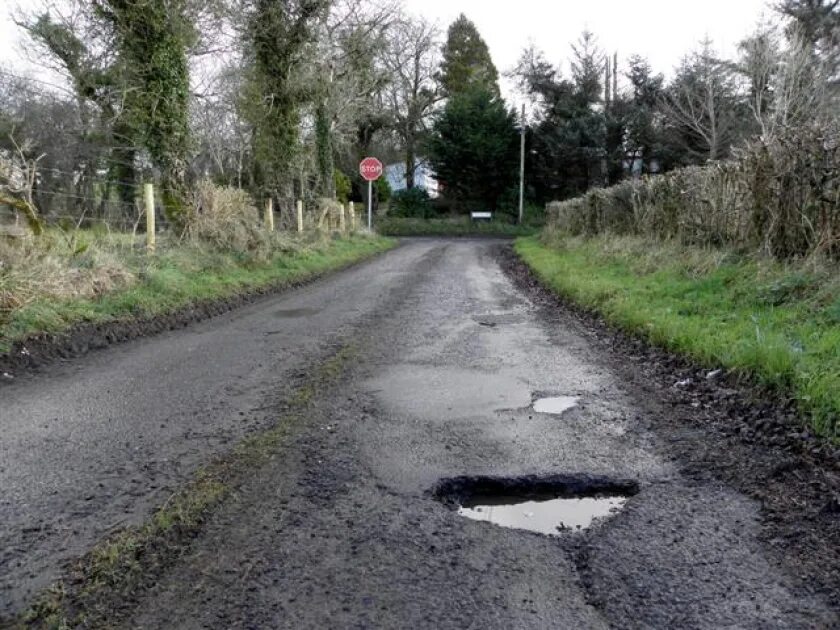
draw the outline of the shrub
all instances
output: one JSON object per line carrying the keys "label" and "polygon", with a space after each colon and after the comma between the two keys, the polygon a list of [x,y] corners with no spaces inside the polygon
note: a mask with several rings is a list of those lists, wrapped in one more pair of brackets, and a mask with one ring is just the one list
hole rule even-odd
{"label": "shrub", "polygon": [[434,216],[435,212],[431,199],[425,189],[416,187],[411,189],[400,190],[393,194],[389,209],[389,215],[396,217],[421,218],[426,219]]}
{"label": "shrub", "polygon": [[378,204],[387,204],[392,197],[392,189],[386,178],[384,176],[374,181],[373,186],[376,200]]}
{"label": "shrub", "polygon": [[185,235],[192,240],[205,242],[222,251],[233,251],[249,254],[259,258],[267,257],[271,250],[271,240],[263,225],[258,211],[251,198],[246,192],[239,189],[217,186],[207,180],[198,184],[192,196],[192,204],[185,218]]}
{"label": "shrub", "polygon": [[755,140],[740,151],[736,160],[677,170],[669,173],[621,183],[607,189],[595,189],[574,199],[547,205],[548,222],[553,228],[576,235],[591,235],[607,232],[656,236],[665,239],[676,238],[685,244],[722,245],[758,249],[780,259],[817,254],[840,259],[840,133],[814,125],[768,141]]}
{"label": "shrub", "polygon": [[352,184],[350,178],[342,172],[336,169],[334,172],[334,176],[336,196],[337,200],[343,204],[346,204],[349,200],[352,193]]}
{"label": "shrub", "polygon": [[316,224],[319,230],[331,230],[338,229],[340,222],[340,215],[342,211],[342,204],[336,200],[324,197],[316,198],[316,215],[317,217]]}

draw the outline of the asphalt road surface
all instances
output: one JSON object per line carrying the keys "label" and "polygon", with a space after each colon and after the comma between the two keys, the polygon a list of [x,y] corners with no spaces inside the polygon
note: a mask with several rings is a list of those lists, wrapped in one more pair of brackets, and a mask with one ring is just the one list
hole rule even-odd
{"label": "asphalt road surface", "polygon": [[[175,565],[132,606],[125,627],[232,628],[830,628],[838,624],[837,603],[796,572],[766,540],[759,503],[712,474],[686,477],[669,449],[675,433],[654,428],[648,417],[664,413],[662,406],[626,384],[605,354],[572,324],[559,325],[525,295],[499,265],[499,241],[413,240],[376,260],[191,327],[99,351],[0,388],[0,615],[13,613],[61,573],[62,566],[115,528],[141,522],[204,461],[276,420],[279,388],[308,365],[346,345],[354,348],[350,367],[330,391],[319,392],[306,418],[270,463],[257,471],[217,511]],[[556,474],[636,481],[640,490],[617,512],[588,529],[548,536],[464,518],[429,493],[441,480],[466,475],[517,477]],[[576,404],[561,414],[535,413],[532,402],[546,396],[574,397]]]}

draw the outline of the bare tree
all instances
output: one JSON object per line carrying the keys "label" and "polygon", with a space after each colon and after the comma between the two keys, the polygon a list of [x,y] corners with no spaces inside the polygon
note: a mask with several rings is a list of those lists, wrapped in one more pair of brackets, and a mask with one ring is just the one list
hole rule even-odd
{"label": "bare tree", "polygon": [[831,72],[828,60],[814,56],[810,41],[803,32],[797,29],[790,29],[787,44],[783,46],[774,28],[764,28],[740,44],[740,58],[737,68],[747,79],[749,85],[747,103],[763,140],[769,142],[776,138],[782,131],[799,127],[810,122],[824,121],[833,116],[829,91]]}
{"label": "bare tree", "polygon": [[388,79],[377,63],[379,53],[386,45],[386,34],[397,16],[396,2],[341,0],[333,6],[329,15],[320,28],[313,68],[313,112],[319,193],[324,197],[335,197],[334,167],[335,155],[349,146],[354,138],[359,122],[373,106],[372,99]]}
{"label": "bare tree", "polygon": [[776,28],[770,24],[758,28],[754,34],[739,43],[739,57],[736,67],[747,83],[747,105],[762,136],[767,137],[770,132],[768,125],[768,115],[773,102],[773,84],[778,73],[780,62],[780,43]]}
{"label": "bare tree", "polygon": [[673,125],[685,135],[685,149],[711,160],[716,160],[727,156],[737,136],[739,118],[737,110],[737,89],[730,66],[716,57],[710,41],[705,41],[699,50],[684,59],[675,78],[662,101],[662,110]]}
{"label": "bare tree", "polygon": [[414,187],[414,179],[418,158],[418,149],[421,138],[427,130],[429,117],[436,103],[441,100],[442,94],[435,79],[437,70],[440,32],[437,26],[422,18],[410,18],[406,17],[395,24],[389,32],[389,40],[384,62],[391,78],[386,94],[386,98],[393,121],[393,128],[404,150],[406,186],[410,189]]}
{"label": "bare tree", "polygon": [[192,124],[197,150],[192,162],[192,173],[199,178],[210,178],[218,182],[241,188],[248,183],[251,127],[246,121],[242,109],[243,80],[239,60],[233,60],[204,80],[205,92],[194,96],[192,106]]}

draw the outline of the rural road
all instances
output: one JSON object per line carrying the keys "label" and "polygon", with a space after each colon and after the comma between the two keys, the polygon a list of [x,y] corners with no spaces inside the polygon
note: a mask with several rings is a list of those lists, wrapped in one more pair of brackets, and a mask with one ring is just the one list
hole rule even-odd
{"label": "rural road", "polygon": [[[672,408],[629,383],[623,366],[568,316],[558,318],[530,297],[505,270],[503,244],[494,240],[413,240],[375,260],[185,329],[115,346],[0,388],[0,616],[11,614],[61,574],[62,566],[114,529],[141,522],[205,461],[277,420],[283,385],[341,347],[353,347],[351,365],[331,390],[318,392],[306,417],[269,463],[258,470],[216,511],[184,555],[126,613],[124,627],[145,628],[823,628],[838,627],[838,604],[772,540],[760,503],[711,469],[687,470],[677,444],[704,437],[681,427],[676,417],[692,410]],[[521,477],[563,475],[573,479],[631,480],[639,487],[620,510],[589,528],[548,536],[467,519],[429,492],[443,481],[462,476]],[[540,397],[576,398],[564,413],[536,413],[531,404]]]}

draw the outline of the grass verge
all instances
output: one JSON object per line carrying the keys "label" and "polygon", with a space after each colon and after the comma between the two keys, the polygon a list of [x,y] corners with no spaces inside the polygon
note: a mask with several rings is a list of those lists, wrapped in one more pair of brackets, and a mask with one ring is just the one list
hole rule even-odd
{"label": "grass verge", "polygon": [[601,313],[607,320],[658,345],[690,357],[709,367],[724,367],[794,399],[817,433],[836,440],[840,427],[840,276],[835,266],[804,263],[788,265],[720,250],[692,248],[634,237],[602,236],[589,239],[564,237],[549,234],[516,240],[515,251],[547,287],[585,307]]}
{"label": "grass verge", "polygon": [[348,265],[393,247],[397,242],[387,238],[358,235],[342,238],[317,240],[281,250],[266,260],[255,259],[246,255],[193,246],[167,249],[152,259],[141,253],[129,253],[121,256],[121,262],[130,271],[134,280],[128,285],[93,296],[71,297],[60,299],[45,295],[27,302],[19,307],[0,312],[0,354],[9,352],[15,343],[37,334],[59,334],[81,323],[101,323],[129,319],[143,319],[174,312],[192,304],[270,288],[281,288]]}
{"label": "grass verge", "polygon": [[377,220],[375,225],[377,232],[383,235],[400,237],[405,236],[477,236],[514,237],[532,235],[536,233],[538,229],[527,225],[517,225],[500,221],[486,221],[473,222],[467,217],[451,219],[435,219],[393,218],[385,217]]}
{"label": "grass verge", "polygon": [[[280,452],[285,441],[297,425],[305,420],[313,397],[337,381],[357,349],[349,344],[313,369],[285,402],[283,415],[272,428],[243,440],[229,453],[218,458],[196,472],[191,481],[173,495],[143,524],[119,532],[99,543],[70,569],[67,578],[45,591],[22,617],[7,627],[16,628],[113,627],[137,590],[152,582],[182,554],[210,515],[253,471],[257,470]],[[6,627],[0,619],[0,627]]]}

